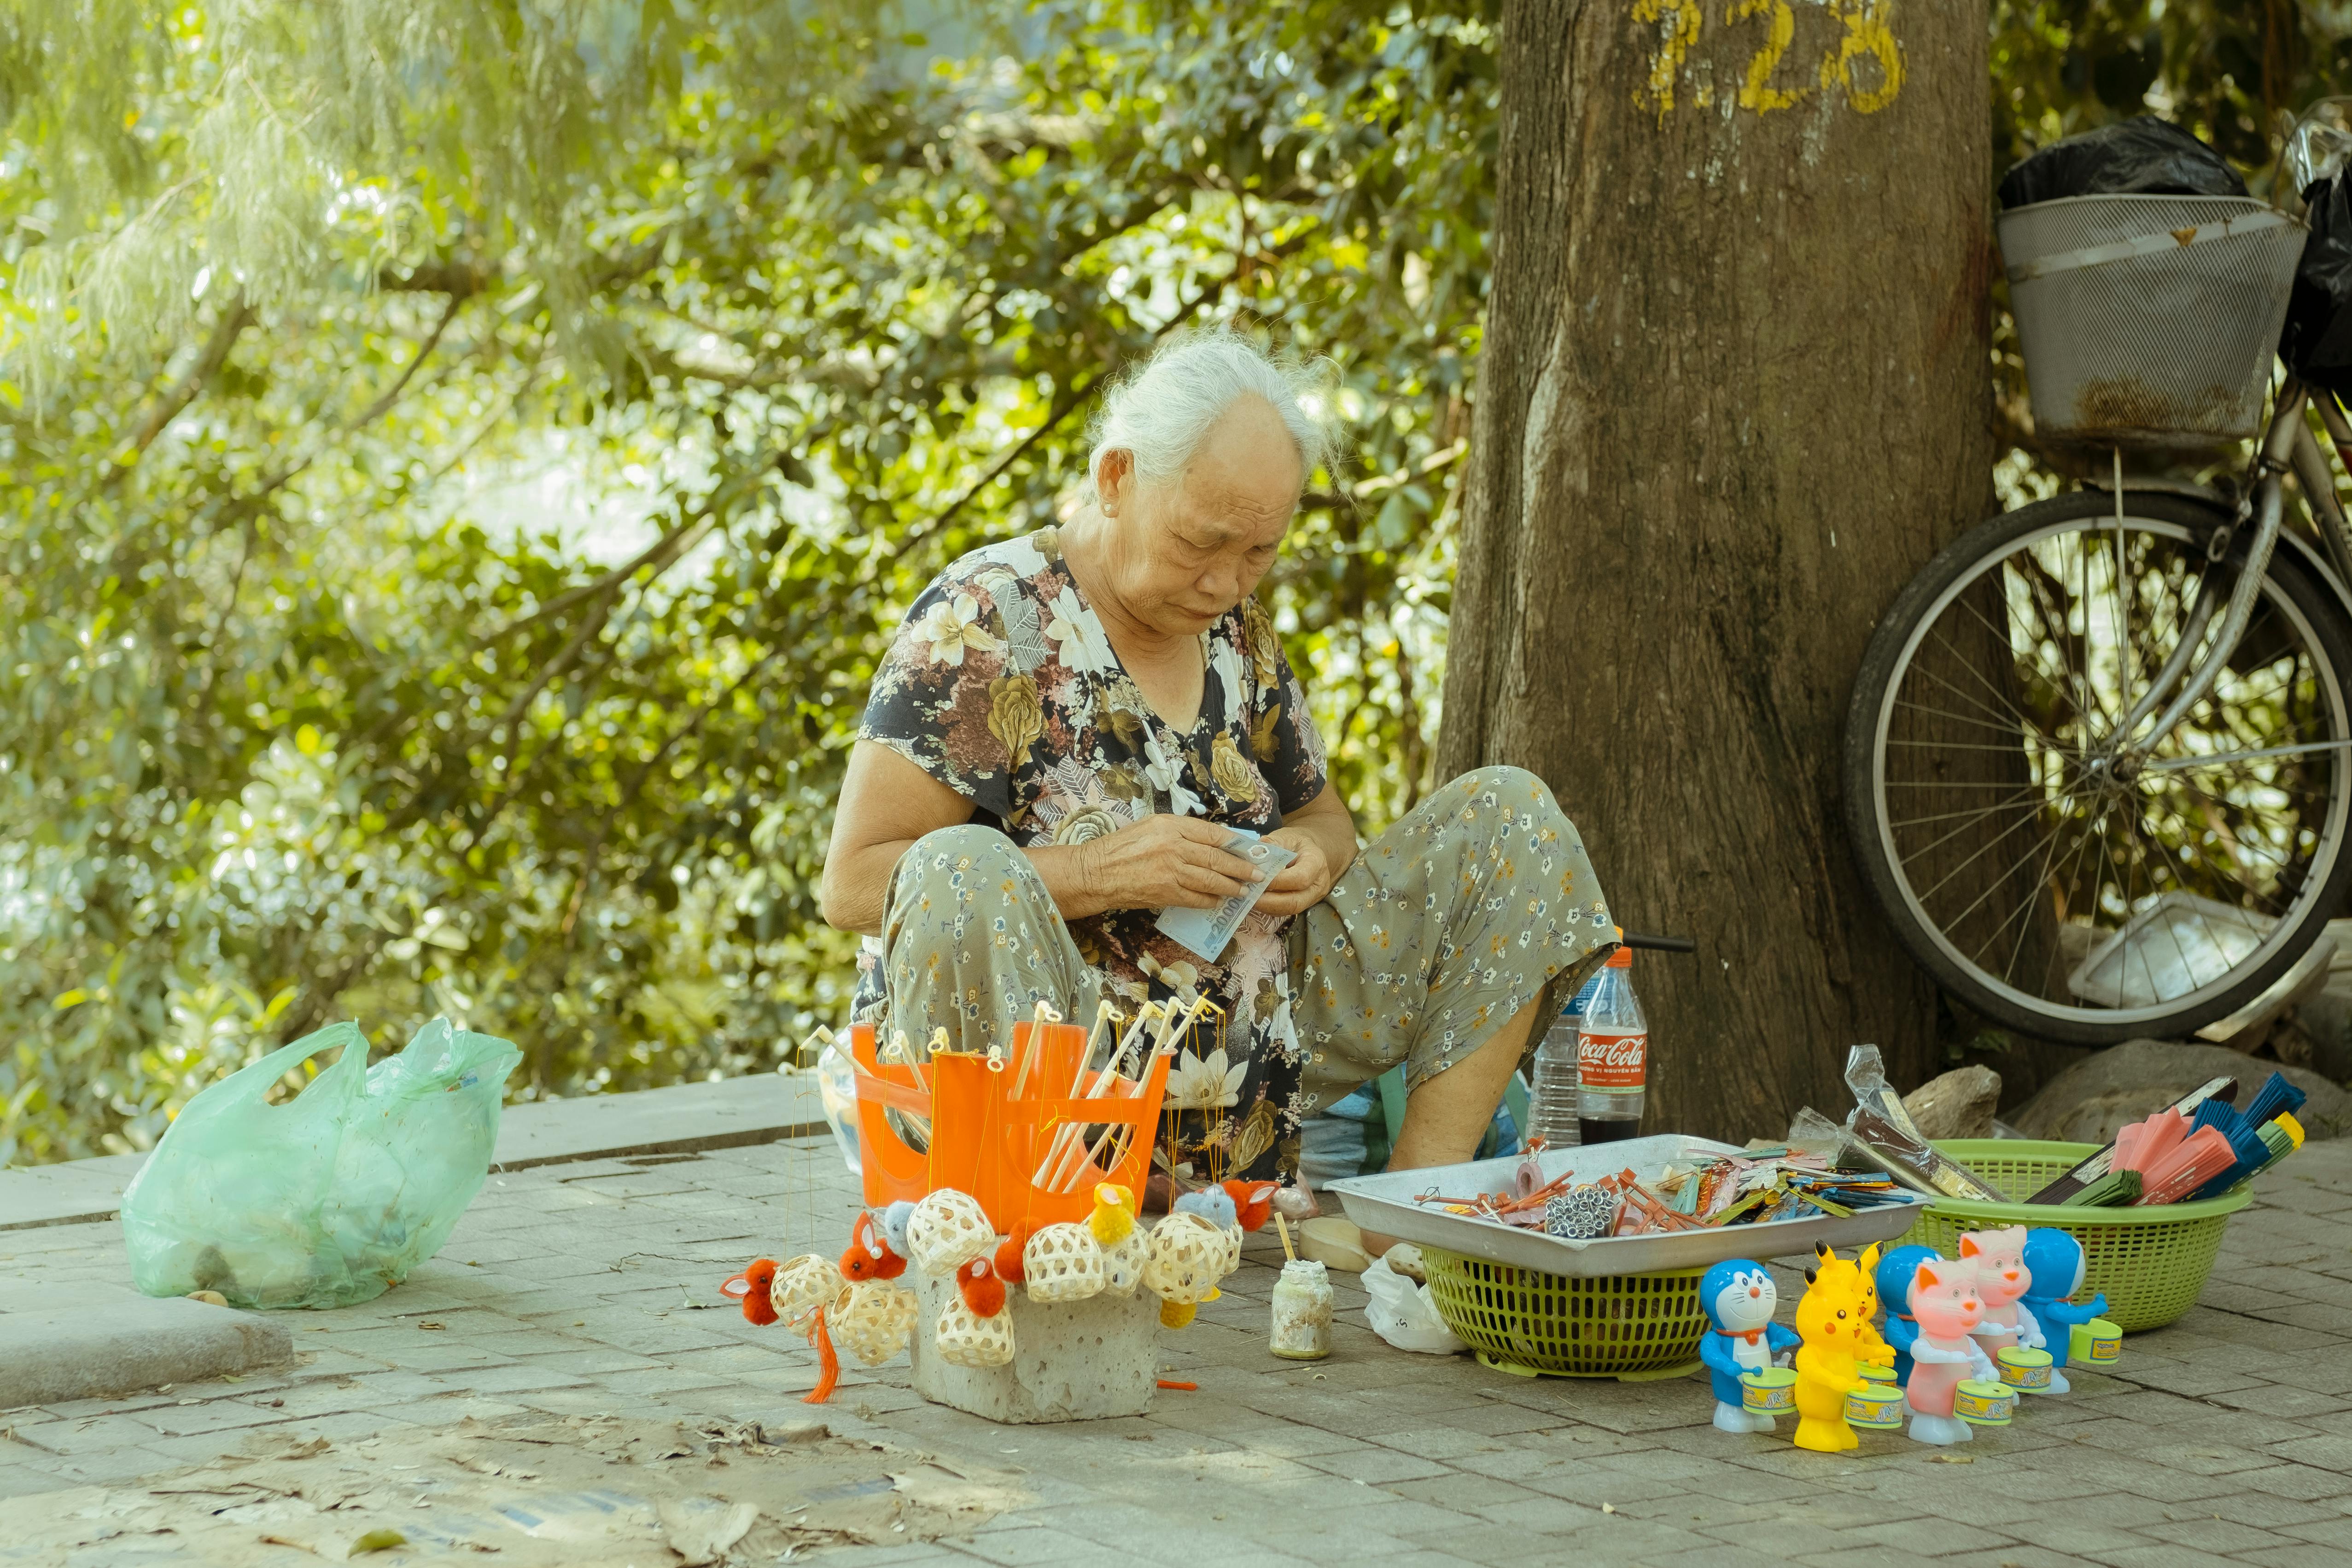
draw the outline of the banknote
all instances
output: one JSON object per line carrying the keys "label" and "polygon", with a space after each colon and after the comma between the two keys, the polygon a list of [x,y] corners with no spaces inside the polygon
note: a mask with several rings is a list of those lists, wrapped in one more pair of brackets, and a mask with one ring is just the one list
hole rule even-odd
{"label": "banknote", "polygon": [[1213,961],[1223,952],[1241,923],[1277,873],[1296,858],[1295,852],[1278,844],[1268,842],[1249,829],[1229,828],[1224,848],[1252,862],[1258,871],[1257,879],[1243,891],[1229,896],[1213,910],[1178,905],[1163,909],[1156,924],[1158,929],[1200,956]]}

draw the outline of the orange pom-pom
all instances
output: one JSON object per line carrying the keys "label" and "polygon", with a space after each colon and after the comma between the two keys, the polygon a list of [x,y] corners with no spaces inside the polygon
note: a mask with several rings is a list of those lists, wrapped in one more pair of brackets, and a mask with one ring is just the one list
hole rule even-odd
{"label": "orange pom-pom", "polygon": [[996,1274],[988,1258],[971,1260],[958,1270],[956,1277],[959,1290],[965,1305],[975,1316],[984,1318],[993,1317],[1004,1310],[1006,1302],[1005,1284]]}
{"label": "orange pom-pom", "polygon": [[891,1249],[868,1213],[861,1213],[854,1223],[851,1244],[840,1259],[840,1271],[845,1279],[856,1281],[895,1279],[904,1272],[907,1262]]}
{"label": "orange pom-pom", "polygon": [[778,1263],[772,1259],[761,1258],[753,1260],[741,1273],[728,1280],[721,1286],[721,1293],[740,1300],[744,1316],[753,1324],[764,1326],[774,1323],[778,1319],[770,1296]]}
{"label": "orange pom-pom", "polygon": [[1234,1201],[1238,1223],[1244,1230],[1253,1232],[1259,1230],[1270,1217],[1274,1195],[1278,1190],[1277,1184],[1268,1181],[1250,1181],[1229,1179],[1221,1184]]}
{"label": "orange pom-pom", "polygon": [[1014,1283],[1024,1282],[1025,1277],[1024,1257],[1026,1243],[1034,1228],[1028,1222],[1015,1225],[1011,1235],[999,1244],[994,1253],[993,1271],[1001,1281]]}

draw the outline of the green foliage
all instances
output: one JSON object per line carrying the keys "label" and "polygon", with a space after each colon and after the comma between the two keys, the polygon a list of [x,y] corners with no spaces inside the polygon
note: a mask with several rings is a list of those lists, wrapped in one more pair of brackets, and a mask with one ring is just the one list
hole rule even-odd
{"label": "green foliage", "polygon": [[[340,1015],[395,1040],[436,1010],[523,1045],[522,1093],[566,1094],[766,1068],[845,1007],[852,948],[815,918],[814,893],[841,762],[883,637],[926,578],[961,550],[1052,517],[1079,476],[1092,392],[1118,363],[1185,320],[1230,319],[1338,364],[1352,458],[1318,481],[1268,591],[1361,821],[1377,829],[1429,789],[1452,553],[1453,477],[1470,427],[1496,111],[1493,1],[1035,0],[1020,7],[784,5],[779,0],[361,0],[328,6],[231,0],[160,11],[118,0],[0,0],[0,1162],[149,1146],[187,1096],[278,1042]],[[2263,7],[2011,3],[1994,11],[1998,152],[2125,110],[2156,32],[2151,86],[2243,158],[2262,139],[2261,108],[2335,68],[2321,9],[2288,7],[2302,52],[2283,89],[2245,74]]]}
{"label": "green foliage", "polygon": [[[48,97],[21,52],[0,74],[21,96],[1,197],[14,304],[5,420],[0,889],[0,1156],[36,1160],[149,1145],[187,1094],[277,1041],[340,1014],[396,1037],[437,1009],[525,1045],[525,1093],[567,1093],[765,1067],[845,1004],[850,945],[816,921],[813,895],[839,768],[881,640],[927,576],[967,548],[1048,517],[1079,473],[1090,393],[1110,369],[1181,321],[1233,319],[1339,362],[1354,460],[1320,486],[1271,596],[1317,690],[1341,780],[1375,826],[1424,789],[1449,555],[1439,517],[1462,437],[1482,277],[1492,33],[1479,17],[1329,4],[1295,11],[1034,5],[1000,38],[962,17],[834,19],[820,39],[782,6],[632,13],[642,92],[622,100],[568,61],[614,6],[422,10],[415,23],[257,4],[165,24],[110,16],[129,72]],[[618,549],[511,515],[530,466],[551,464],[605,511],[633,504]],[[200,193],[238,188],[275,225],[244,236]],[[273,141],[236,128],[304,105]],[[109,47],[60,25],[40,50]],[[527,60],[493,46],[523,16]],[[434,89],[397,93],[348,59]]]}

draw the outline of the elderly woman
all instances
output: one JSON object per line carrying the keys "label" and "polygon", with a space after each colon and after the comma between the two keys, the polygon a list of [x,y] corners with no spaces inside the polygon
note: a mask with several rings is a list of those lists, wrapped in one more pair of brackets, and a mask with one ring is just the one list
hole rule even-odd
{"label": "elderly woman", "polygon": [[[1068,522],[974,551],[947,569],[913,604],[875,682],[844,783],[821,892],[828,923],[866,934],[857,1016],[920,1040],[943,1025],[960,1050],[983,1049],[1041,1000],[1087,1022],[1103,998],[1129,1014],[1145,1000],[1210,997],[1224,1022],[1197,1027],[1171,1072],[1176,1173],[1201,1180],[1295,1173],[1300,1118],[1402,1061],[1410,1090],[1392,1169],[1468,1158],[1528,1041],[1549,978],[1589,972],[1615,936],[1579,837],[1539,779],[1516,768],[1485,768],[1457,779],[1360,851],[1349,807],[1330,783],[1305,695],[1255,591],[1274,561],[1307,481],[1327,456],[1324,430],[1302,405],[1307,381],[1234,335],[1213,331],[1171,341],[1108,396],[1094,436],[1088,500]],[[1165,908],[1210,909],[1252,885],[1253,864],[1227,847],[1234,827],[1259,833],[1294,853],[1222,952],[1197,954],[1157,929]]]}

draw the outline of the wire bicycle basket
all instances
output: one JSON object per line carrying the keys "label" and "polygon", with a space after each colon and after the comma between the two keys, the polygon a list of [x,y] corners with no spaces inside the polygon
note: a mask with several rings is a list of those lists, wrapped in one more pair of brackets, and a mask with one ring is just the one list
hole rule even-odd
{"label": "wire bicycle basket", "polygon": [[2061,198],[2011,209],[2000,217],[1999,232],[2037,433],[2044,438],[2103,446],[2196,447],[2249,439],[2260,432],[2271,369],[2306,230],[2301,221],[2252,197],[2103,194]]}

